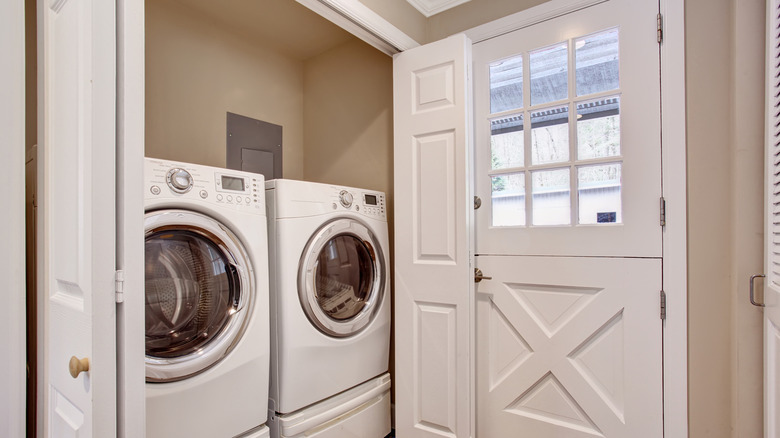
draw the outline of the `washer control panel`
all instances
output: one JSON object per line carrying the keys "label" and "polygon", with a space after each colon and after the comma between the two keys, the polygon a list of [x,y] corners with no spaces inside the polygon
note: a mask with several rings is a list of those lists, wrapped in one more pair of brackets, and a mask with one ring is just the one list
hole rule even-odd
{"label": "washer control panel", "polygon": [[228,206],[233,206],[237,209],[254,211],[259,210],[264,213],[265,209],[263,193],[264,189],[264,180],[263,175],[212,167],[145,158],[145,175],[146,197],[154,199],[179,198],[196,199],[200,202],[205,202]]}
{"label": "washer control panel", "polygon": [[384,193],[364,191],[355,189],[344,189],[338,188],[335,194],[336,195],[332,206],[334,210],[347,210],[356,212],[368,216],[384,219],[386,219],[386,203]]}

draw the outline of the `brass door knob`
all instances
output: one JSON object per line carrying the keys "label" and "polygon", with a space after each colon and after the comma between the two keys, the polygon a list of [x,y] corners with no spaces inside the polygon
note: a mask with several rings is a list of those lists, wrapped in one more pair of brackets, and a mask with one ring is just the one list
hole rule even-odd
{"label": "brass door knob", "polygon": [[70,374],[74,379],[77,378],[80,373],[89,371],[90,367],[89,359],[87,358],[78,359],[76,356],[72,356],[69,363],[69,370]]}

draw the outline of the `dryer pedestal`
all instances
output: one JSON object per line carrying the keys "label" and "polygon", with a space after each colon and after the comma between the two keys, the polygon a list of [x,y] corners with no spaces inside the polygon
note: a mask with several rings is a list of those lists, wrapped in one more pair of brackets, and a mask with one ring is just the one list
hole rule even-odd
{"label": "dryer pedestal", "polygon": [[391,381],[388,373],[346,391],[292,413],[284,415],[277,415],[270,406],[269,413],[269,424],[272,438],[384,438],[391,432],[391,418],[390,395]]}

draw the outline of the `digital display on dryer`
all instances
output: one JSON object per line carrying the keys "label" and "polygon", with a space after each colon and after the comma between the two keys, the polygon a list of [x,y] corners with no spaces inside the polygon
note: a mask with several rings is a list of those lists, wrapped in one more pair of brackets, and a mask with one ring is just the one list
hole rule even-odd
{"label": "digital display on dryer", "polygon": [[377,197],[376,195],[372,195],[366,194],[365,197],[365,204],[370,205],[377,205]]}
{"label": "digital display on dryer", "polygon": [[245,190],[244,183],[244,179],[242,178],[233,177],[222,175],[221,178],[221,184],[223,189],[228,190],[243,191]]}

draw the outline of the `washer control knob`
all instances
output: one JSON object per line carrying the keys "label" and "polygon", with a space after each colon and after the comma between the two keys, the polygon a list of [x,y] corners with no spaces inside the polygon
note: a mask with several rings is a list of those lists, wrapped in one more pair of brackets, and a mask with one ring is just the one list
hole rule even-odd
{"label": "washer control knob", "polygon": [[345,207],[346,208],[350,208],[353,202],[353,198],[352,194],[345,190],[342,190],[339,194],[339,198],[341,205]]}
{"label": "washer control knob", "polygon": [[167,172],[167,183],[172,190],[177,193],[186,193],[193,187],[193,180],[191,174],[187,170],[179,168],[173,168]]}

